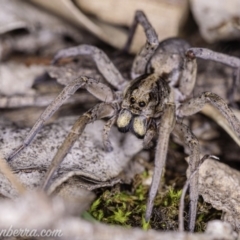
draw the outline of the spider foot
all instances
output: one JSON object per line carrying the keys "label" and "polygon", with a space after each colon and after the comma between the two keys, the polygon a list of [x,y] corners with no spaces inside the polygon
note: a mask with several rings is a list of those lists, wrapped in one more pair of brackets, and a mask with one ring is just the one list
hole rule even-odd
{"label": "spider foot", "polygon": [[7,162],[10,162],[17,154],[23,150],[26,146],[27,145],[23,144],[21,145],[11,153],[7,159]]}
{"label": "spider foot", "polygon": [[106,142],[105,144],[104,142],[104,148],[105,152],[112,152],[113,150],[112,144],[110,142]]}
{"label": "spider foot", "polygon": [[147,143],[143,143],[143,149],[148,150],[152,148],[153,146],[154,148],[154,143],[155,142],[151,141]]}

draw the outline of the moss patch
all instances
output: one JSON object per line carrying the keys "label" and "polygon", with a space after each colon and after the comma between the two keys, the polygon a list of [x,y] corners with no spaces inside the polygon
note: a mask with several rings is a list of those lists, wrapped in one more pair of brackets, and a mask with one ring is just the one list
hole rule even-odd
{"label": "moss patch", "polygon": [[[178,218],[179,204],[182,191],[171,186],[164,186],[155,199],[155,204],[150,222],[146,222],[144,218],[146,209],[146,201],[148,194],[149,186],[143,185],[144,180],[149,176],[145,171],[143,174],[136,176],[131,187],[131,192],[122,186],[113,188],[111,190],[102,189],[98,197],[92,204],[88,212],[97,220],[103,222],[110,224],[114,224],[129,227],[140,227],[146,230],[150,228],[161,230],[178,230]],[[198,210],[195,230],[199,232],[204,231],[207,222],[212,219],[219,219],[221,215],[221,212],[214,209],[200,198],[198,205]],[[185,229],[187,229],[188,217],[189,197],[186,195],[185,204]]]}

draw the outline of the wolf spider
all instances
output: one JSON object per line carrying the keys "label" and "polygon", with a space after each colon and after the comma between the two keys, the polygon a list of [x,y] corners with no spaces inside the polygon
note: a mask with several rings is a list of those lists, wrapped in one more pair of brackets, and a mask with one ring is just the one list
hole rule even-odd
{"label": "wolf spider", "polygon": [[[237,134],[240,135],[240,124],[223,99],[211,92],[205,92],[195,98],[190,97],[195,84],[197,69],[195,54],[202,53],[208,53],[206,49],[190,49],[190,45],[182,39],[172,38],[159,42],[157,34],[142,11],[137,11],[133,22],[125,49],[129,50],[137,25],[142,25],[148,40],[134,60],[131,71],[132,82],[126,81],[104,52],[96,47],[88,45],[82,45],[59,51],[52,60],[55,64],[60,58],[73,57],[80,55],[90,55],[95,62],[99,71],[113,88],[86,76],[81,76],[68,84],[53,102],[46,108],[22,143],[8,158],[9,161],[30,143],[48,118],[50,118],[63,103],[80,88],[84,88],[102,102],[98,104],[82,115],[75,123],[70,132],[57,152],[47,173],[43,188],[46,189],[53,174],[82,132],[87,124],[98,119],[109,118],[103,129],[103,145],[107,152],[112,150],[109,134],[111,127],[116,123],[119,130],[124,133],[130,131],[138,137],[143,139],[143,147],[149,148],[156,139],[155,166],[147,204],[147,208],[145,217],[147,221],[150,219],[153,207],[153,202],[157,193],[166,158],[170,133],[181,139],[190,150],[190,170],[192,174],[197,167],[200,160],[199,144],[197,139],[188,127],[181,122],[181,118],[199,112],[207,102],[216,107],[224,116]],[[198,176],[196,173],[190,182],[190,210],[189,231],[194,230],[198,197]],[[216,60],[232,65],[231,57],[222,54],[224,60]],[[213,60],[217,53],[207,56]]]}

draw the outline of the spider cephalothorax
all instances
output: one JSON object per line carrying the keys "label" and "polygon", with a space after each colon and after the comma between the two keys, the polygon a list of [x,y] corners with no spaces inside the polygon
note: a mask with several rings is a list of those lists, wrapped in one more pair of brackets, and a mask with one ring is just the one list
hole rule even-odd
{"label": "spider cephalothorax", "polygon": [[191,173],[196,173],[190,180],[190,216],[189,227],[190,231],[194,231],[198,193],[198,176],[196,170],[200,161],[200,154],[198,141],[188,127],[177,119],[188,116],[200,111],[208,101],[222,113],[236,133],[240,136],[240,124],[225,102],[214,93],[206,92],[195,98],[192,98],[192,92],[195,82],[197,69],[195,56],[212,59],[235,67],[240,65],[238,60],[206,50],[191,49],[187,51],[190,46],[186,41],[175,38],[167,39],[159,43],[156,32],[148,21],[143,12],[137,10],[125,49],[129,48],[138,23],[143,26],[147,39],[146,44],[135,58],[131,71],[132,81],[126,80],[109,59],[105,53],[96,47],[89,45],[83,45],[59,51],[53,59],[53,64],[63,57],[72,57],[80,55],[91,55],[99,70],[109,83],[116,91],[104,84],[86,76],[81,76],[68,84],[54,101],[47,107],[24,140],[22,145],[9,156],[9,161],[19,152],[31,142],[45,121],[79,88],[84,88],[96,97],[102,101],[81,116],[76,122],[52,161],[43,185],[43,189],[47,189],[50,180],[54,172],[67,154],[87,124],[98,119],[109,118],[103,130],[103,145],[107,151],[112,151],[112,146],[108,136],[112,125],[116,123],[119,130],[123,132],[131,131],[138,137],[143,139],[143,145],[147,147],[151,146],[153,138],[156,139],[155,167],[146,210],[146,220],[150,219],[154,201],[158,188],[167,153],[169,137],[171,133],[180,139],[189,149],[189,164]]}
{"label": "spider cephalothorax", "polygon": [[156,74],[144,74],[131,82],[124,92],[123,100],[121,106],[121,110],[117,119],[117,123],[118,129],[122,132],[126,132],[130,130],[139,138],[143,138],[151,124],[153,119],[159,118],[165,106],[165,103],[169,101],[170,89],[168,84],[164,79],[160,77]]}

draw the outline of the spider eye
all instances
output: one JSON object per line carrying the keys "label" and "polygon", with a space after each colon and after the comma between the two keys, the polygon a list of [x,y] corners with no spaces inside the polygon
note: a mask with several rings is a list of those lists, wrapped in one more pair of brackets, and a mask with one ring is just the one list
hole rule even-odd
{"label": "spider eye", "polygon": [[146,106],[146,103],[142,101],[140,103],[139,101],[139,106],[142,107]]}
{"label": "spider eye", "polygon": [[133,104],[135,103],[135,98],[131,97],[130,99],[130,103]]}

